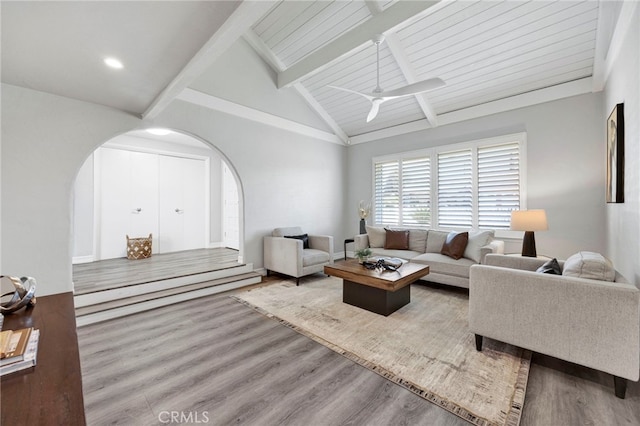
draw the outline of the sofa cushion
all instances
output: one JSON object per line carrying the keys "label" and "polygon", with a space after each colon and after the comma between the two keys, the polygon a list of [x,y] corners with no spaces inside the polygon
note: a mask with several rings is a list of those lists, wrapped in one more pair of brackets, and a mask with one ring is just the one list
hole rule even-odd
{"label": "sofa cushion", "polygon": [[329,262],[330,258],[329,253],[321,250],[311,249],[304,249],[302,256],[303,267],[315,265],[323,263]]}
{"label": "sofa cushion", "polygon": [[558,275],[562,275],[562,270],[556,258],[554,258],[546,262],[538,268],[537,267],[536,272],[540,273],[544,273]]}
{"label": "sofa cushion", "polygon": [[384,247],[385,243],[386,235],[386,230],[382,227],[375,227],[366,225],[366,230],[369,240],[369,244],[371,248],[380,248]]}
{"label": "sofa cushion", "polygon": [[378,248],[372,248],[373,256],[395,257],[407,260],[411,259],[423,253],[421,252],[409,250],[397,250]]}
{"label": "sofa cushion", "polygon": [[469,232],[459,232],[451,231],[448,235],[444,244],[441,251],[441,254],[444,254],[456,260],[462,258],[466,247],[468,242]]}
{"label": "sofa cushion", "polygon": [[562,275],[583,278],[607,281],[614,281],[616,273],[611,261],[598,253],[583,251],[570,256],[565,262]]}
{"label": "sofa cushion", "polygon": [[467,245],[464,251],[463,257],[473,260],[477,263],[480,263],[481,257],[481,248],[488,244],[493,239],[494,235],[494,231],[490,230],[484,230],[486,231],[481,231],[469,233]]}
{"label": "sofa cushion", "polygon": [[432,253],[440,253],[449,232],[445,231],[429,230],[428,233],[425,252]]}
{"label": "sofa cushion", "polygon": [[[455,260],[450,257],[449,256],[437,253],[424,253],[411,259],[411,263],[417,263],[427,265],[430,267],[430,273],[436,273],[455,276],[464,278],[468,278],[471,265],[477,264],[474,261],[466,258],[462,258]],[[429,280],[429,276],[427,275],[422,279]]]}
{"label": "sofa cushion", "polygon": [[308,249],[309,247],[309,241],[308,234],[304,234],[300,235],[285,235],[284,238],[298,239],[303,241],[303,249]]}
{"label": "sofa cushion", "polygon": [[388,249],[409,250],[409,230],[393,230],[385,228],[385,239],[384,248]]}

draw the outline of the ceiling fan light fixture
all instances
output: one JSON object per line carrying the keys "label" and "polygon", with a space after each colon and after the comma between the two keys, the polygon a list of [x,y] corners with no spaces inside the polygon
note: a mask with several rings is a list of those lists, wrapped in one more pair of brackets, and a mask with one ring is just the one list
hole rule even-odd
{"label": "ceiling fan light fixture", "polygon": [[378,33],[372,40],[376,47],[376,87],[372,92],[367,93],[330,85],[328,87],[339,90],[360,95],[371,102],[371,108],[366,119],[367,123],[371,122],[377,115],[381,104],[388,100],[406,96],[414,95],[441,87],[446,84],[441,78],[433,78],[413,83],[391,90],[385,91],[380,86],[380,45],[384,40],[384,35]]}

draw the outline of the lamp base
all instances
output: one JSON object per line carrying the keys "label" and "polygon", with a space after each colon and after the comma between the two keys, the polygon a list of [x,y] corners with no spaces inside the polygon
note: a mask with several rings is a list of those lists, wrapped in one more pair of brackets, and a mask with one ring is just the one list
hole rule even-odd
{"label": "lamp base", "polygon": [[532,231],[525,231],[522,248],[522,256],[527,257],[537,257],[536,247],[535,243],[534,232]]}

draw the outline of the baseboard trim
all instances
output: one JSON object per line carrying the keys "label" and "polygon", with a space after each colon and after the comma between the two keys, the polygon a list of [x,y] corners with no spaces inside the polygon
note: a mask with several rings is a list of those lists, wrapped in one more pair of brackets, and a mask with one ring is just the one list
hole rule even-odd
{"label": "baseboard trim", "polygon": [[94,255],[87,255],[85,256],[76,256],[72,258],[72,264],[76,264],[89,263],[94,261],[95,260]]}

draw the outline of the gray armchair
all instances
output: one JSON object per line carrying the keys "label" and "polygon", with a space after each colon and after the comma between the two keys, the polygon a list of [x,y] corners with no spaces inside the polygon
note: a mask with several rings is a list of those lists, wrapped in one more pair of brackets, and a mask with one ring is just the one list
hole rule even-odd
{"label": "gray armchair", "polygon": [[299,277],[323,271],[325,265],[334,263],[333,236],[308,235],[308,248],[304,248],[304,242],[302,236],[305,235],[300,227],[275,228],[271,236],[264,237],[264,266],[267,271],[267,276],[273,271],[291,276],[296,278],[296,285],[299,285]]}

